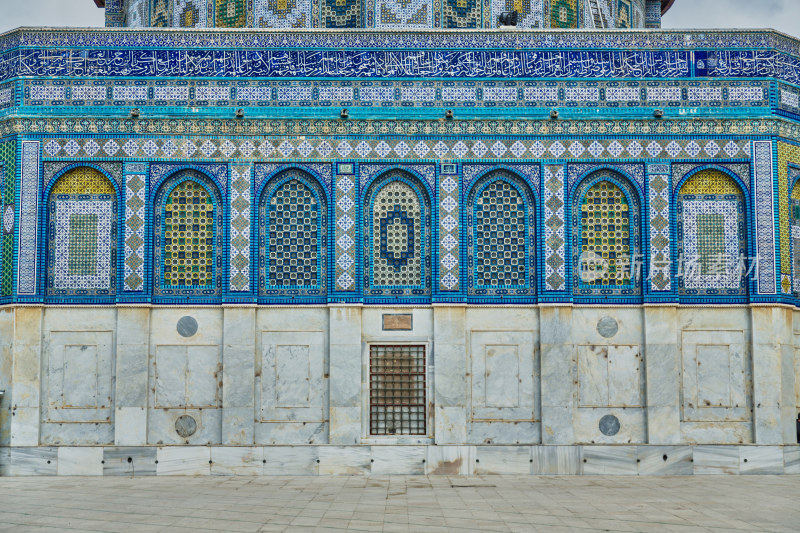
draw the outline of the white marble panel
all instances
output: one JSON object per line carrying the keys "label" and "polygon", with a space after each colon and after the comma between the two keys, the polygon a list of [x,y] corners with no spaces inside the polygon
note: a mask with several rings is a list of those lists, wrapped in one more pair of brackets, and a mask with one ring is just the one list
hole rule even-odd
{"label": "white marble panel", "polygon": [[583,473],[587,475],[637,475],[637,455],[635,446],[583,446]]}
{"label": "white marble panel", "polygon": [[270,446],[263,449],[264,458],[263,471],[264,475],[317,475],[319,467],[319,448],[316,446]]}
{"label": "white marble panel", "polygon": [[156,475],[157,448],[153,447],[132,446],[130,447],[107,447],[103,449],[103,475],[108,476],[152,476]]}
{"label": "white marble panel", "polygon": [[57,475],[62,476],[99,476],[103,474],[103,447],[58,447],[58,456]]}
{"label": "white marble panel", "polygon": [[9,476],[27,476],[38,475],[55,476],[57,473],[57,448],[53,447],[14,447],[10,449],[9,460],[9,464],[7,470]]}
{"label": "white marble panel", "polygon": [[176,447],[159,447],[157,450],[157,475],[183,475],[187,476],[210,475],[210,447],[198,446]]}
{"label": "white marble panel", "polygon": [[474,473],[477,475],[492,474],[529,474],[531,470],[532,459],[531,458],[531,448],[528,446],[476,446],[475,450],[476,458]]}
{"label": "white marble panel", "polygon": [[739,474],[739,448],[736,446],[695,446],[693,451],[694,469],[694,473],[702,475],[707,474]]}
{"label": "white marble panel", "polygon": [[260,475],[263,470],[263,459],[264,455],[262,447],[224,447],[211,447],[211,475]]}
{"label": "white marble panel", "polygon": [[371,469],[371,475],[421,475],[425,473],[425,469],[426,451],[424,446],[393,446],[371,445],[371,456],[372,460]]}
{"label": "white marble panel", "polygon": [[328,444],[328,422],[322,422],[315,423],[309,422],[276,422],[274,423],[259,423],[255,424],[254,438],[256,444],[267,445],[292,445],[315,444]]}
{"label": "white marble panel", "polygon": [[784,473],[789,474],[796,475],[800,474],[800,446],[784,446]]}
{"label": "white marble panel", "polygon": [[784,455],[783,448],[779,446],[741,446],[739,449],[739,474],[757,474],[759,475],[784,474]]}
{"label": "white marble panel", "polygon": [[470,475],[474,474],[475,456],[475,447],[471,446],[458,446],[440,445],[438,446],[428,446],[426,451],[427,455],[426,462],[426,474],[461,475]]}
{"label": "white marble panel", "polygon": [[115,411],[115,430],[114,443],[118,446],[137,446],[146,444],[147,412],[144,407],[117,407]]}
{"label": "white marble panel", "polygon": [[319,449],[319,473],[322,475],[365,475],[370,473],[371,467],[371,450],[370,446],[321,446]]}
{"label": "white marble panel", "polygon": [[577,475],[583,473],[583,448],[580,446],[533,446],[531,450],[531,474],[538,475]]}
{"label": "white marble panel", "polygon": [[637,446],[638,471],[638,475],[693,475],[693,465],[692,463],[693,451],[691,446]]}

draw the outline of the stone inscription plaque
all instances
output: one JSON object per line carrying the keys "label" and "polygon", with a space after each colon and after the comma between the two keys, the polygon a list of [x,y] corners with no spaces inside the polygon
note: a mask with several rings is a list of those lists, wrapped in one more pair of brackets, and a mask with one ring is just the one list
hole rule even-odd
{"label": "stone inscription plaque", "polygon": [[413,329],[413,325],[412,314],[382,314],[382,329],[385,331],[409,331]]}

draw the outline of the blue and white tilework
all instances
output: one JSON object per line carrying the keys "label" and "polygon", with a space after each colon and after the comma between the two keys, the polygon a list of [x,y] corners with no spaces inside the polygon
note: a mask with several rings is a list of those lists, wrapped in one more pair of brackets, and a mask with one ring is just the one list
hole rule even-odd
{"label": "blue and white tilework", "polygon": [[756,248],[758,255],[758,292],[762,294],[776,294],[776,274],[774,217],[773,172],[772,160],[773,150],[771,141],[753,141],[753,162],[755,189]]}
{"label": "blue and white tilework", "polygon": [[252,165],[232,165],[230,170],[231,176],[230,199],[230,261],[229,282],[230,292],[246,292],[250,291],[251,252],[251,197]]}
{"label": "blue and white tilework", "polygon": [[[683,252],[687,268],[683,277],[683,285],[685,289],[694,290],[723,289],[737,289],[741,286],[742,273],[738,267],[740,251],[739,242],[739,225],[737,221],[739,214],[736,202],[716,200],[688,200],[683,203]],[[701,260],[701,241],[704,237],[698,230],[698,215],[720,215],[722,219],[724,250],[718,259],[723,262],[715,267],[710,273],[704,272],[702,268],[690,266]]]}
{"label": "blue and white tilework", "polygon": [[566,260],[565,253],[566,239],[565,234],[564,165],[545,165],[542,191],[544,231],[544,275],[546,291],[565,291],[566,273]]}
{"label": "blue and white tilework", "polygon": [[[458,291],[460,287],[460,245],[459,241],[460,221],[459,175],[450,172],[446,173],[442,172],[439,182],[439,287],[441,291]],[[451,165],[454,171],[456,165]]]}
{"label": "blue and white tilework", "polygon": [[375,28],[398,29],[432,28],[433,6],[434,0],[377,0],[375,3]]}
{"label": "blue and white tilework", "polygon": [[336,176],[335,193],[335,225],[335,277],[336,291],[356,291],[356,277],[357,235],[356,220],[357,216],[356,197],[357,188],[356,183],[356,177],[352,170],[352,166],[344,172],[343,165],[339,163],[339,169]]}
{"label": "blue and white tilework", "polygon": [[208,7],[205,0],[174,0],[173,15],[173,27],[197,27],[201,28],[209,26],[208,21]]}
{"label": "blue and white tilework", "polygon": [[36,293],[37,285],[36,281],[38,260],[38,222],[40,167],[40,141],[22,141],[22,170],[21,177],[19,249],[17,293],[21,295],[32,295]]}
{"label": "blue and white tilework", "polygon": [[273,0],[254,0],[253,14],[254,18],[254,26],[260,28],[310,28],[312,25],[311,0],[288,0],[285,2],[277,2]]}
{"label": "blue and white tilework", "polygon": [[671,291],[671,267],[670,238],[671,234],[670,213],[670,169],[668,164],[652,164],[647,167],[648,177],[650,253],[650,267],[649,271],[650,287],[651,291]]}
{"label": "blue and white tilework", "polygon": [[[110,290],[111,286],[111,263],[113,211],[113,201],[109,200],[75,201],[68,200],[55,202],[55,226],[54,277],[53,282],[55,290],[88,290],[99,289]],[[71,222],[76,215],[88,215],[96,221],[96,242],[94,248],[94,265],[85,265],[84,273],[71,272],[70,263],[75,261],[75,254],[70,254],[70,245],[74,238],[71,233],[78,230]]]}
{"label": "blue and white tilework", "polygon": [[138,292],[143,290],[145,278],[145,240],[147,163],[127,163],[124,168],[125,188],[125,241],[123,262],[124,266],[124,292]]}

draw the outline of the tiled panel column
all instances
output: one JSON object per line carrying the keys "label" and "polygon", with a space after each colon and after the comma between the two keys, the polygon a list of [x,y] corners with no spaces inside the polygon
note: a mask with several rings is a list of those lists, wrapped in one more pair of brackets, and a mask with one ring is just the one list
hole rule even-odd
{"label": "tiled panel column", "polygon": [[38,446],[39,440],[41,374],[40,366],[43,308],[16,308],[14,335],[12,380],[14,385],[12,397],[7,400],[12,409],[10,446]]}
{"label": "tiled panel column", "polygon": [[19,227],[19,250],[17,282],[17,294],[22,295],[34,295],[37,289],[38,227],[39,190],[40,172],[40,143],[36,141],[22,141],[22,158]]}
{"label": "tiled panel column", "polygon": [[119,446],[137,446],[146,444],[147,414],[148,363],[149,351],[150,308],[119,308],[117,313],[115,415],[115,444]]}
{"label": "tiled panel column", "polygon": [[643,310],[645,349],[644,360],[645,368],[648,444],[675,444],[681,441],[680,416],[680,381],[681,355],[678,336],[677,308],[668,306],[646,306]]}
{"label": "tiled panel column", "polygon": [[569,341],[573,325],[572,320],[572,311],[571,307],[543,306],[540,308],[541,396],[542,444],[574,444],[573,418],[575,405],[573,380],[576,373],[576,367],[573,344]]}
{"label": "tiled panel column", "polygon": [[460,273],[459,222],[460,221],[458,175],[441,175],[439,183],[439,250],[440,263],[439,268],[439,291],[458,291],[460,287]]}
{"label": "tiled panel column", "polygon": [[245,445],[254,443],[254,418],[255,348],[255,308],[225,308],[224,312],[223,349],[223,400],[222,445]]}
{"label": "tiled panel column", "polygon": [[774,210],[772,145],[771,141],[753,141],[753,155],[755,190],[756,249],[758,256],[758,294],[776,294],[775,245],[775,236],[774,232],[775,218]]}
{"label": "tiled panel column", "polygon": [[648,176],[650,266],[650,290],[654,292],[671,291],[670,216],[670,169],[668,164],[652,164],[647,166]]}
{"label": "tiled panel column", "polygon": [[[357,248],[356,239],[356,185],[352,164],[345,164],[339,163],[334,187],[335,201],[335,264],[334,287],[335,292],[356,291],[356,271],[355,260]],[[349,170],[351,174],[343,174]]]}
{"label": "tiled panel column", "polygon": [[790,347],[792,330],[791,316],[788,311],[775,307],[751,307],[753,375],[754,444],[783,444],[783,431],[781,427],[782,365],[784,346]]}
{"label": "tiled panel column", "polygon": [[360,442],[361,432],[361,392],[363,375],[362,366],[362,351],[361,336],[362,308],[357,306],[331,306],[330,311],[329,337],[330,341],[329,355],[330,365],[330,444],[356,444]]}
{"label": "tiled panel column", "polygon": [[125,196],[125,208],[124,285],[123,292],[140,292],[144,290],[145,240],[145,217],[147,169],[147,163],[136,162],[124,164]]}
{"label": "tiled panel column", "polygon": [[249,292],[251,288],[251,260],[250,256],[251,246],[251,203],[252,165],[233,165],[231,169],[230,208],[230,275],[229,282],[230,292]]}
{"label": "tiled panel column", "polygon": [[467,373],[466,328],[466,307],[435,306],[433,310],[434,334],[435,343],[434,352],[434,388],[435,430],[434,436],[436,444],[462,444],[466,442],[467,412]]}
{"label": "tiled panel column", "polygon": [[544,249],[545,291],[565,291],[566,272],[565,249],[565,213],[564,190],[564,165],[545,165],[542,192],[543,197]]}

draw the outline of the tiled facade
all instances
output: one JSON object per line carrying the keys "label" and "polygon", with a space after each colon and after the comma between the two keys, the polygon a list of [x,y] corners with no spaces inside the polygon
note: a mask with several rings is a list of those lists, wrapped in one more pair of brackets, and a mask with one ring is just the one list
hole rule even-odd
{"label": "tiled facade", "polygon": [[[800,243],[800,58],[797,40],[770,31],[680,32],[619,29],[658,25],[658,3],[633,0],[488,2],[157,0],[150,2],[108,2],[109,25],[190,26],[199,29],[19,30],[0,37],[0,305],[0,365],[37,371],[0,373],[14,416],[0,418],[0,460],[26,447],[99,446],[162,447],[183,458],[207,446],[284,446],[305,465],[310,447],[338,446],[332,469],[363,460],[368,447],[414,444],[433,454],[448,445],[464,447],[451,460],[474,460],[488,445],[575,447],[613,462],[616,452],[595,445],[621,445],[619,454],[635,454],[640,446],[793,445],[800,384],[794,348],[800,329],[796,243]],[[523,28],[486,31],[418,31],[424,28],[492,28],[499,13],[514,8]],[[610,29],[590,32],[547,31],[552,27]],[[205,26],[271,28],[216,31]]]}

